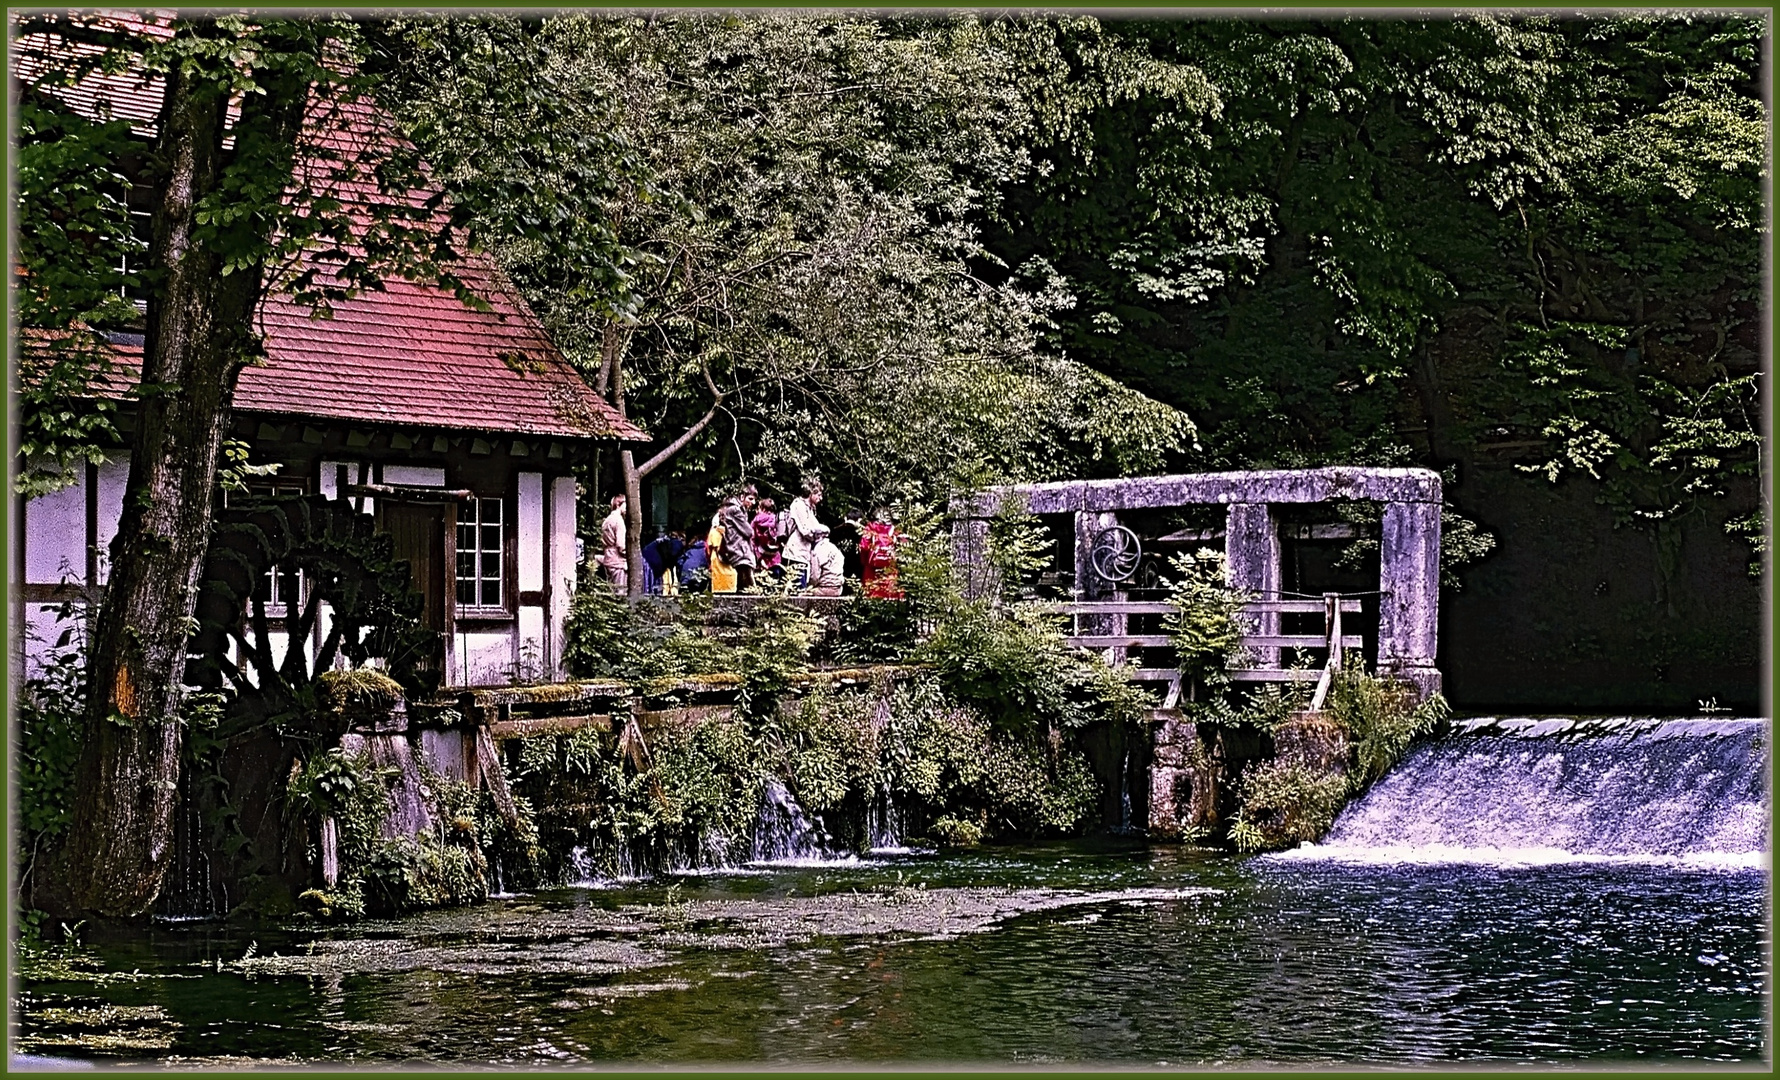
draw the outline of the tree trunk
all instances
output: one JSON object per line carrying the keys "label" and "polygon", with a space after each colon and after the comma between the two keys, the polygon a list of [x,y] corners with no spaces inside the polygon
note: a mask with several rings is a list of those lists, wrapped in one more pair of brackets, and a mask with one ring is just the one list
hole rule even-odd
{"label": "tree trunk", "polygon": [[627,509],[627,594],[633,600],[641,597],[644,591],[643,580],[642,538],[643,510],[641,501],[642,477],[635,463],[632,450],[627,447],[620,451],[620,468]]}
{"label": "tree trunk", "polygon": [[[181,713],[185,654],[204,556],[210,539],[216,469],[236,376],[258,347],[251,320],[261,292],[263,267],[257,264],[224,277],[222,255],[204,246],[194,212],[224,176],[225,97],[212,81],[178,70],[168,76],[156,156],[160,172],[150,262],[165,275],[149,302],[141,389],[122,519],[111,549],[112,571],[94,633],[87,712],[68,847],[69,892],[79,911],[107,917],[136,917],[150,910],[167,870],[182,744]],[[247,130],[294,146],[308,90],[271,81],[264,96],[249,94],[235,136]]]}

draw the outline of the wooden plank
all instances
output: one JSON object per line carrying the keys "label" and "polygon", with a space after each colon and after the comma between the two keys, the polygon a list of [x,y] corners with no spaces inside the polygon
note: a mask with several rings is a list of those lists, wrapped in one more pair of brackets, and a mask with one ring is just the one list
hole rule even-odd
{"label": "wooden plank", "polygon": [[1181,674],[1178,669],[1168,668],[1127,668],[1125,674],[1135,681],[1154,681],[1171,682],[1179,679]]}
{"label": "wooden plank", "polygon": [[543,685],[539,686],[468,689],[460,694],[470,708],[493,708],[503,704],[533,707],[541,705],[564,704],[602,698],[627,697],[632,691],[627,684],[614,681],[584,682]]}
{"label": "wooden plank", "polygon": [[1169,614],[1177,610],[1171,603],[1159,601],[1081,601],[1077,602],[1061,602],[1044,605],[1047,609],[1063,614]]}
{"label": "wooden plank", "polygon": [[486,729],[493,739],[524,738],[550,734],[566,733],[590,726],[607,731],[613,730],[613,717],[609,713],[510,720],[491,724]]}
{"label": "wooden plank", "polygon": [[1319,669],[1231,669],[1226,673],[1233,681],[1285,682],[1311,682],[1319,680],[1324,670]]}
{"label": "wooden plank", "polygon": [[[1244,635],[1240,641],[1246,646],[1267,647],[1323,648],[1327,646],[1327,638],[1323,635]],[[1363,647],[1363,639],[1356,635],[1343,635],[1342,640],[1343,648],[1359,649]]]}
{"label": "wooden plank", "polygon": [[[1325,613],[1325,604],[1320,598],[1311,600],[1273,600],[1255,601],[1245,604],[1242,609],[1246,613],[1277,612],[1284,613],[1310,613],[1321,614]],[[1345,599],[1340,602],[1342,611],[1348,613],[1359,613],[1361,609],[1361,601],[1357,599]]]}
{"label": "wooden plank", "polygon": [[1067,643],[1073,647],[1084,648],[1092,648],[1123,647],[1128,648],[1151,647],[1164,647],[1173,645],[1173,639],[1166,635],[1079,635],[1066,638]]}

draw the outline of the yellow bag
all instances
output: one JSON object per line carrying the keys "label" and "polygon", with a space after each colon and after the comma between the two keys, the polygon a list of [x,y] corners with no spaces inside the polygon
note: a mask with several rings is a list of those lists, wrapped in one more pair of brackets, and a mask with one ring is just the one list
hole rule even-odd
{"label": "yellow bag", "polygon": [[736,593],[738,585],[736,569],[724,562],[719,555],[725,530],[720,526],[713,526],[707,536],[707,550],[711,579],[711,588],[713,593]]}

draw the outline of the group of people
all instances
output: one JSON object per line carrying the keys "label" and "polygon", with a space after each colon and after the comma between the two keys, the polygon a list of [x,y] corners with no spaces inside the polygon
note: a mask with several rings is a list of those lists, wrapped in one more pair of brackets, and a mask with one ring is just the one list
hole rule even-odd
{"label": "group of people", "polygon": [[[743,484],[725,497],[702,536],[672,529],[643,546],[643,592],[657,596],[708,587],[714,593],[746,592],[770,582],[788,583],[791,589],[818,596],[841,596],[845,580],[845,555],[832,539],[832,529],[817,516],[824,492],[819,480],[805,479],[800,496],[780,512],[771,496],[761,496],[753,483]],[[860,532],[859,550],[863,595],[880,599],[900,599],[903,594],[897,582],[896,548],[901,539],[886,508],[879,507],[868,522],[854,523]],[[616,592],[628,592],[624,495],[613,496],[610,513],[602,524],[599,565]]]}

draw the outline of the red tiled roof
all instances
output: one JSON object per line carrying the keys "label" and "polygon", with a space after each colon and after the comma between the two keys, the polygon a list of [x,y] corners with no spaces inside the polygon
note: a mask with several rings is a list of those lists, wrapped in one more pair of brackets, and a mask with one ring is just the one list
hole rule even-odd
{"label": "red tiled roof", "polygon": [[[592,390],[552,343],[534,313],[488,256],[470,252],[449,267],[491,310],[472,310],[446,289],[389,276],[383,286],[331,304],[331,318],[321,318],[286,294],[270,291],[259,307],[257,328],[264,336],[266,363],[241,372],[234,399],[236,410],[316,419],[575,438],[602,437],[639,441],[648,438]],[[370,105],[312,111],[311,143],[338,152],[380,137]],[[310,180],[350,205],[369,194],[361,183],[316,181],[329,168],[309,169]],[[132,383],[143,359],[140,346],[117,346],[117,359]],[[142,83],[131,86],[129,114],[142,113]],[[78,109],[89,101],[70,97],[69,104]],[[411,203],[425,198],[425,192],[410,194]],[[443,209],[434,220],[444,225]]]}
{"label": "red tiled roof", "polygon": [[489,314],[472,310],[448,293],[397,279],[386,282],[385,289],[333,304],[333,318],[322,320],[284,296],[271,296],[262,304],[260,318],[268,364],[242,371],[234,398],[237,410],[293,414],[339,420],[578,437],[607,435],[632,440],[647,438],[594,393],[553,347],[540,325],[509,285],[478,258],[459,268],[469,286],[494,308]]}

